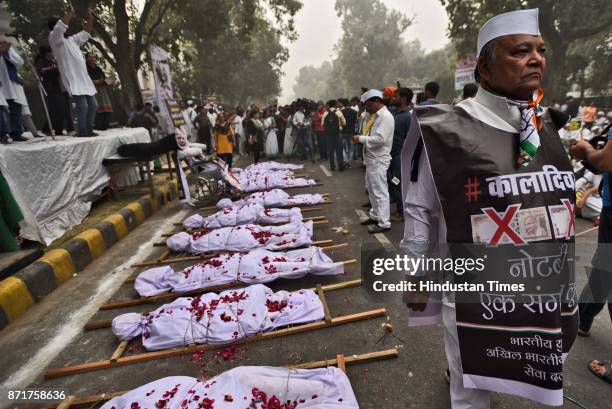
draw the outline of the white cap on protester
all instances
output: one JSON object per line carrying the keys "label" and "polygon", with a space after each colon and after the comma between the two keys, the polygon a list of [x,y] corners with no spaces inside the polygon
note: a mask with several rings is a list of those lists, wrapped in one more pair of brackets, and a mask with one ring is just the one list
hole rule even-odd
{"label": "white cap on protester", "polygon": [[372,98],[376,97],[382,99],[383,95],[381,91],[374,89],[372,89],[367,91],[361,95],[360,100],[363,103]]}
{"label": "white cap on protester", "polygon": [[538,8],[533,9],[519,10],[498,15],[493,17],[486,22],[481,28],[478,35],[477,48],[477,52],[476,56],[479,57],[482,49],[488,42],[496,38],[509,35],[525,34],[539,36],[540,34],[538,19]]}

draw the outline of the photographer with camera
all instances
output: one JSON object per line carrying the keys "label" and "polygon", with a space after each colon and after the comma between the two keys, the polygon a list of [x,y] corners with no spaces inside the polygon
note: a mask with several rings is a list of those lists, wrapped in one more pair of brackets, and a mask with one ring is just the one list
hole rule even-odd
{"label": "photographer with camera", "polygon": [[[600,217],[600,222],[598,234],[598,246],[592,261],[592,270],[587,284],[582,292],[579,302],[580,320],[578,334],[585,337],[590,335],[590,329],[595,317],[603,308],[607,300],[609,313],[612,319],[612,268],[612,253],[608,245],[612,242],[612,143],[608,143],[612,136],[612,127],[608,127],[607,137],[608,142],[598,150],[590,143],[583,140],[576,143],[570,150],[571,155],[576,159],[586,161],[585,167],[592,167],[603,172],[601,191],[601,196],[603,200],[603,206]],[[594,360],[589,363],[590,370],[598,377],[612,384],[612,365],[608,362]]]}

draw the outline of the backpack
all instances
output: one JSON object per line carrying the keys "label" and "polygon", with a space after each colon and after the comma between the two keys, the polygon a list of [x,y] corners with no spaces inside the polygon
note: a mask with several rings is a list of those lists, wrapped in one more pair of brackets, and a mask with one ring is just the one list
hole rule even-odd
{"label": "backpack", "polygon": [[324,123],[325,132],[329,134],[335,134],[339,133],[340,129],[340,124],[339,119],[335,111],[329,111],[327,115],[325,116]]}

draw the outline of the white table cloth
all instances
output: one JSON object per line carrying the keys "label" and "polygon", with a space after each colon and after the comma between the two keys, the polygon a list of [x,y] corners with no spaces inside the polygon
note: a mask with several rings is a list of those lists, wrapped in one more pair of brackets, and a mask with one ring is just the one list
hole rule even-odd
{"label": "white table cloth", "polygon": [[230,370],[205,381],[198,381],[194,378],[183,376],[166,377],[139,387],[119,397],[114,398],[103,405],[102,409],[183,408],[188,409],[223,409],[248,408],[255,409],[268,408],[301,409],[358,409],[358,404],[348,378],[344,372],[335,367],[315,369],[293,369],[274,367],[241,366]]}
{"label": "white table cloth", "polygon": [[170,266],[155,267],[142,272],[137,276],[134,286],[140,296],[153,296],[171,291],[180,293],[240,281],[247,284],[267,283],[280,278],[301,278],[307,274],[318,275],[337,275],[345,273],[343,263],[336,263],[319,247],[313,246],[307,248],[293,250],[285,252],[273,252],[262,249],[253,250],[248,253],[223,254],[206,261],[176,271]]}
{"label": "white table cloth", "polygon": [[118,146],[126,143],[151,142],[146,128],[123,128],[98,132],[100,136],[88,138],[65,137],[60,141],[46,141],[17,143],[9,145],[0,145],[0,171],[7,181],[12,193],[24,216],[20,233],[22,237],[43,243],[47,245],[73,227],[79,224],[89,213],[92,201],[108,183],[110,178],[102,163],[103,158],[116,154]]}
{"label": "white table cloth", "polygon": [[225,227],[229,227],[247,224],[269,224],[286,223],[292,220],[302,220],[301,208],[280,209],[282,208],[265,208],[259,204],[251,204],[241,207],[229,207],[219,211],[211,215],[204,217],[199,214],[195,214],[189,217],[183,222],[183,226],[187,229],[197,229],[201,228],[214,229]]}
{"label": "white table cloth", "polygon": [[323,306],[317,294],[311,290],[300,290],[292,292],[282,291],[275,292],[260,283],[242,289],[230,290],[219,293],[208,293],[194,297],[181,297],[145,315],[130,313],[119,315],[112,320],[112,331],[121,340],[130,340],[141,335],[144,348],[149,351],[167,349],[192,344],[224,344],[289,325],[307,323],[322,320],[324,316]]}

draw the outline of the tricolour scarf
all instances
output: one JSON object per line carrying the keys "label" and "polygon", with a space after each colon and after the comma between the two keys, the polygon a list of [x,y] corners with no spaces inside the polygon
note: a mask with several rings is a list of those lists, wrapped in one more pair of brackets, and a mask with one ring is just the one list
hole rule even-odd
{"label": "tricolour scarf", "polygon": [[543,97],[543,89],[536,89],[529,101],[524,101],[507,99],[508,103],[519,108],[521,115],[521,119],[519,139],[519,155],[517,160],[519,165],[526,166],[534,157],[540,145],[540,139],[539,132],[542,126],[541,117],[543,114],[543,109],[539,104]]}

